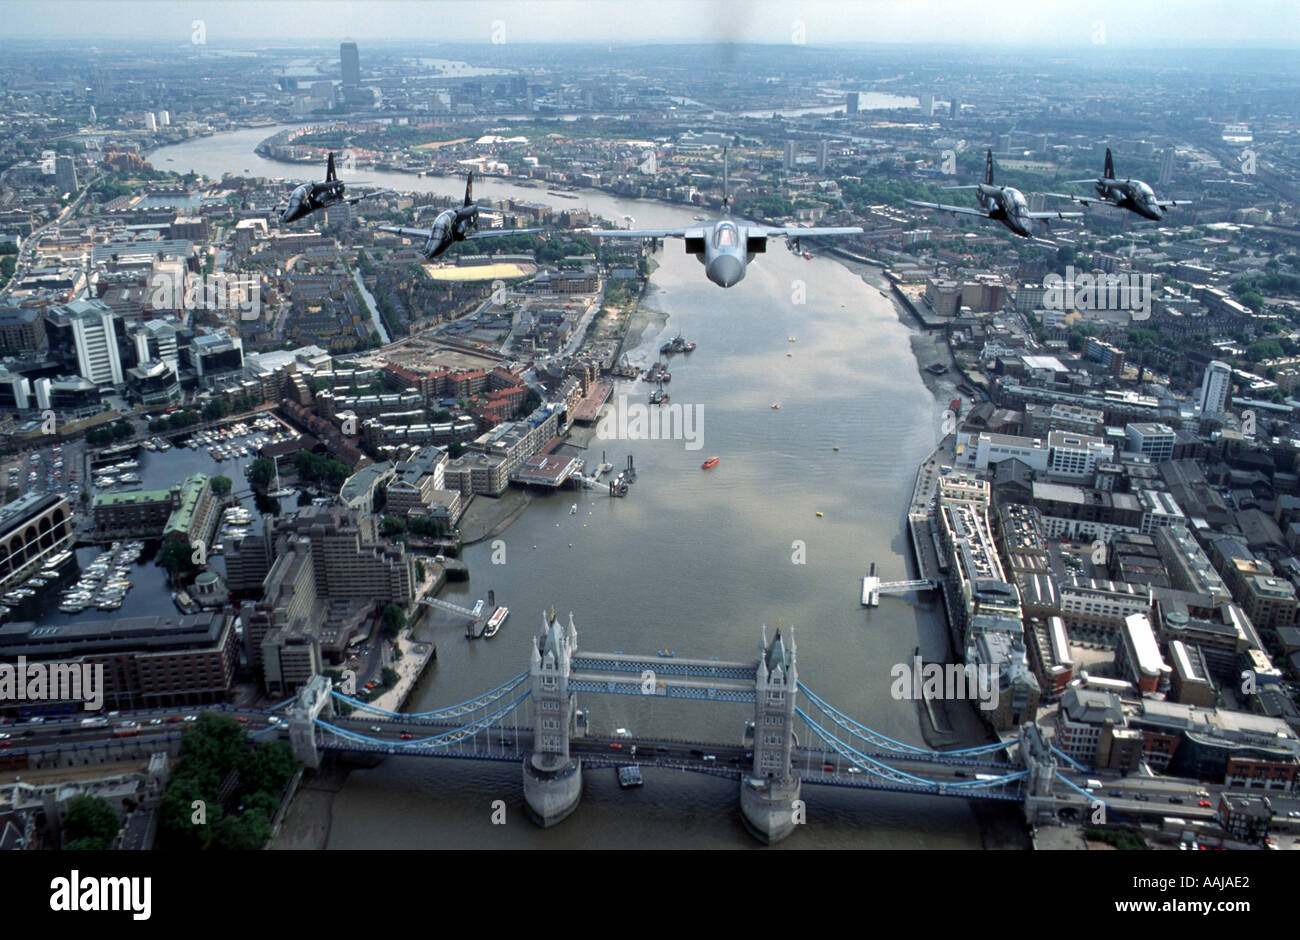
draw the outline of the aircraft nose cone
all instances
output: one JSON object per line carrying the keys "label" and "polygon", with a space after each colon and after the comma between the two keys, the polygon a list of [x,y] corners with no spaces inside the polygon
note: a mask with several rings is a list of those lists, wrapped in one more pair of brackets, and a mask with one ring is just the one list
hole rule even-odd
{"label": "aircraft nose cone", "polygon": [[725,288],[737,283],[744,275],[744,266],[738,257],[730,255],[721,255],[712,260],[706,270],[707,277],[715,283]]}

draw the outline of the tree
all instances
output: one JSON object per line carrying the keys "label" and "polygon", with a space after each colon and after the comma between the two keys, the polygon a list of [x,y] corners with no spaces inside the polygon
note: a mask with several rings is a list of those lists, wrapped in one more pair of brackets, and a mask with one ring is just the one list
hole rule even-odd
{"label": "tree", "polygon": [[250,466],[249,480],[253,485],[263,487],[267,485],[275,478],[275,466],[272,460],[267,458],[257,458]]}
{"label": "tree", "polygon": [[211,486],[213,493],[219,497],[223,497],[229,494],[232,488],[232,481],[227,477],[223,475],[218,475],[211,478]]}
{"label": "tree", "polygon": [[69,801],[64,823],[64,836],[67,849],[108,850],[122,827],[117,813],[109,802],[101,797],[81,793]]}
{"label": "tree", "polygon": [[406,619],[401,607],[395,603],[391,602],[384,606],[381,615],[381,623],[384,634],[390,638],[395,639],[406,625]]}
{"label": "tree", "polygon": [[449,458],[453,459],[457,458],[463,454],[465,450],[465,447],[463,443],[459,441],[453,441],[448,444],[448,452]]}
{"label": "tree", "polygon": [[167,540],[159,551],[157,563],[168,570],[174,581],[186,574],[198,568],[193,559],[193,548],[187,540]]}
{"label": "tree", "polygon": [[405,533],[407,527],[405,522],[400,518],[391,514],[387,514],[382,517],[380,529],[381,536],[392,537]]}

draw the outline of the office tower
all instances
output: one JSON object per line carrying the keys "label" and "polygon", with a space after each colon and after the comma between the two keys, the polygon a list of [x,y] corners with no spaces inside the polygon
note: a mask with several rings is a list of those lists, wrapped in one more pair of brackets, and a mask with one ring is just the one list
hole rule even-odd
{"label": "office tower", "polygon": [[1165,149],[1162,158],[1160,173],[1158,179],[1158,184],[1163,186],[1172,182],[1174,169],[1174,149],[1172,146]]}
{"label": "office tower", "polygon": [[956,118],[960,117],[961,111],[961,102],[955,98],[953,98],[950,103],[950,118]]}
{"label": "office tower", "polygon": [[922,117],[929,117],[933,114],[934,101],[934,97],[933,93],[926,92],[919,96],[919,106]]}
{"label": "office tower", "polygon": [[817,168],[819,173],[824,173],[827,167],[829,154],[829,143],[825,140],[821,140],[818,145]]}
{"label": "office tower", "polygon": [[1011,145],[1011,136],[1008,134],[1003,134],[998,136],[996,143],[995,150],[1000,153],[1006,153],[1010,151]]}
{"label": "office tower", "polygon": [[65,306],[76,352],[79,374],[99,386],[123,384],[123,374],[118,349],[114,315],[111,309],[99,300],[93,301],[77,301]]}
{"label": "office tower", "polygon": [[60,192],[65,193],[75,192],[77,188],[77,180],[74,159],[70,156],[60,156],[56,158],[55,173],[56,184]]}
{"label": "office tower", "polygon": [[340,47],[340,57],[342,77],[342,83],[346,86],[355,86],[360,84],[360,77],[359,54],[357,44],[353,42],[343,42]]}
{"label": "office tower", "polygon": [[857,114],[859,110],[859,93],[855,92],[850,92],[846,94],[846,114],[851,115]]}
{"label": "office tower", "polygon": [[156,121],[158,126],[163,127],[170,126],[170,114],[169,110],[161,110],[156,113]]}
{"label": "office tower", "polygon": [[1231,368],[1225,363],[1217,360],[1210,363],[1205,369],[1200,397],[1201,414],[1205,417],[1217,417],[1224,412],[1231,383]]}
{"label": "office tower", "polygon": [[787,141],[785,145],[784,160],[784,169],[787,171],[793,170],[795,165],[795,158],[796,150],[794,141]]}

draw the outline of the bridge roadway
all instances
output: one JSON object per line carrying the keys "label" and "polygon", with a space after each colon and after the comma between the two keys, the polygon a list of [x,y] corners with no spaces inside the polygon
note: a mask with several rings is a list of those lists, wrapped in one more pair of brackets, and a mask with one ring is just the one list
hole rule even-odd
{"label": "bridge roadway", "polygon": [[[125,711],[110,719],[110,727],[84,728],[79,725],[86,713],[34,723],[20,720],[0,726],[0,760],[24,755],[40,759],[73,752],[94,753],[120,747],[135,749],[148,742],[164,747],[177,743],[189,717],[207,709],[248,719],[244,726],[249,733],[266,732],[273,726],[269,712],[254,708],[181,706],[173,708]],[[976,772],[1000,776],[1016,770],[1005,763],[956,756],[937,761],[931,756],[862,751],[890,767],[943,784],[944,792],[917,785],[889,782],[856,768],[832,748],[798,744],[791,755],[794,768],[806,784],[1019,802],[1018,786],[1010,792],[967,792]],[[328,723],[347,731],[386,742],[370,746],[324,734],[322,750],[343,753],[367,753],[519,762],[531,751],[533,731],[530,725],[497,725],[440,748],[419,748],[410,742],[463,728],[462,721],[360,717],[336,718]],[[654,766],[739,780],[744,773],[746,746],[669,738],[590,735],[572,739],[570,751],[589,767]],[[1131,776],[1109,781],[1094,796],[1113,812],[1155,818],[1170,816],[1208,820],[1214,818],[1220,792],[1233,792],[1226,787],[1183,778]],[[1057,806],[1085,813],[1092,803],[1065,786],[1057,784]],[[113,723],[139,721],[139,736],[113,738]],[[1095,772],[1062,771],[1063,775],[1082,789]],[[1211,807],[1199,807],[1196,790],[1206,788]]]}

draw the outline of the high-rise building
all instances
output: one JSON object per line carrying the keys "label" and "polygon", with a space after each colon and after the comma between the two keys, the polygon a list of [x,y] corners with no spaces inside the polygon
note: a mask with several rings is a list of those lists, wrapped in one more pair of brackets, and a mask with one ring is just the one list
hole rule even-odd
{"label": "high-rise building", "polygon": [[950,118],[956,118],[960,117],[961,111],[961,102],[954,97],[950,103]]}
{"label": "high-rise building", "polygon": [[1162,157],[1160,173],[1158,179],[1158,184],[1163,186],[1171,183],[1173,179],[1175,152],[1173,147],[1167,147],[1164,151]]}
{"label": "high-rise building", "polygon": [[114,315],[111,309],[100,300],[76,301],[57,309],[57,314],[70,328],[77,361],[78,374],[99,386],[123,384],[123,373],[119,356]]}
{"label": "high-rise building", "polygon": [[73,193],[78,188],[74,157],[64,155],[57,157],[55,165],[55,175],[56,185],[61,193]]}
{"label": "high-rise building", "polygon": [[1225,411],[1227,399],[1231,384],[1231,368],[1225,363],[1217,360],[1210,363],[1205,369],[1200,397],[1200,409],[1203,417],[1217,417]]}
{"label": "high-rise building", "polygon": [[795,166],[796,152],[796,146],[794,141],[789,140],[785,142],[784,161],[784,169],[787,171],[793,170]]}
{"label": "high-rise building", "polygon": [[825,140],[821,140],[818,145],[817,168],[819,173],[825,173],[828,164],[829,150],[829,142]]}
{"label": "high-rise building", "polygon": [[360,75],[359,54],[357,44],[353,42],[343,42],[340,47],[340,57],[343,86],[355,86],[360,84]]}
{"label": "high-rise building", "polygon": [[934,94],[929,92],[919,95],[919,105],[922,117],[929,117],[933,114],[934,100]]}
{"label": "high-rise building", "polygon": [[857,114],[859,110],[859,93],[855,92],[850,92],[846,94],[846,114],[851,115]]}

